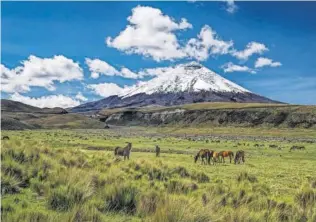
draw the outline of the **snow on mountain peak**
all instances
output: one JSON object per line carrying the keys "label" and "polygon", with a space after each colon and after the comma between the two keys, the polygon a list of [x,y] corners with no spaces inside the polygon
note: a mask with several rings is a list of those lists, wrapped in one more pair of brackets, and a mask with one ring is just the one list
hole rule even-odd
{"label": "snow on mountain peak", "polygon": [[227,92],[244,93],[249,91],[238,85],[226,79],[207,68],[200,64],[196,62],[189,62],[191,63],[180,64],[173,67],[168,67],[153,69],[156,75],[156,77],[146,82],[141,82],[134,86],[124,89],[120,96],[125,97],[129,97],[141,93],[149,94],[160,93],[192,92],[205,91]]}

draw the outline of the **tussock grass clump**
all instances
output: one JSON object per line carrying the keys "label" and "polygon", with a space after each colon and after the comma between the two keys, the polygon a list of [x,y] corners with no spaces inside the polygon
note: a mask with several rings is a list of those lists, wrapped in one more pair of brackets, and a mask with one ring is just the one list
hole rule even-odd
{"label": "tussock grass clump", "polygon": [[313,189],[306,187],[307,188],[303,188],[296,194],[295,199],[296,201],[301,207],[306,208],[310,206],[315,206],[316,208],[316,191],[313,190]]}
{"label": "tussock grass clump", "polygon": [[186,178],[184,177],[189,177],[190,175],[188,171],[185,167],[181,166],[177,167],[172,170],[172,173],[176,173],[177,174],[181,177]]}
{"label": "tussock grass clump", "polygon": [[158,191],[148,191],[140,196],[138,203],[137,209],[140,215],[143,216],[147,216],[153,214],[155,211],[156,213],[157,205],[158,205],[162,198],[161,199],[162,194],[157,192]]}
{"label": "tussock grass clump", "polygon": [[10,194],[12,194],[19,193],[21,188],[20,187],[21,181],[20,181],[14,177],[5,175],[2,175],[1,178],[1,195]]}
{"label": "tussock grass clump", "polygon": [[170,180],[169,182],[165,184],[166,188],[169,193],[182,193],[186,194],[190,192],[198,189],[198,185],[192,182],[186,181],[174,180]]}
{"label": "tussock grass clump", "polygon": [[191,174],[191,178],[194,180],[196,180],[200,183],[206,183],[210,182],[210,179],[205,173],[201,172],[194,172]]}
{"label": "tussock grass clump", "polygon": [[22,221],[37,222],[43,221],[52,222],[57,220],[56,216],[49,213],[49,212],[39,209],[29,209],[27,210],[15,212],[11,214],[3,216],[2,219],[3,221],[18,222]]}
{"label": "tussock grass clump", "polygon": [[258,182],[258,178],[257,180],[256,176],[248,174],[247,172],[244,172],[240,173],[237,177],[237,181],[239,182],[246,181],[250,181],[248,182],[253,183]]}
{"label": "tussock grass clump", "polygon": [[202,206],[202,204],[191,199],[185,198],[181,196],[173,196],[165,199],[167,200],[160,201],[156,211],[150,219],[149,217],[149,221],[156,222],[162,222],[160,221],[169,222],[211,222],[211,210],[206,208]]}
{"label": "tussock grass clump", "polygon": [[94,207],[90,205],[86,205],[86,206],[75,207],[72,211],[68,219],[68,221],[83,222],[90,221],[95,222],[99,222],[104,221],[100,212]]}
{"label": "tussock grass clump", "polygon": [[133,214],[136,212],[137,202],[137,196],[139,192],[137,188],[133,187],[123,184],[122,185],[118,184],[115,184],[108,188],[105,198],[106,209],[110,211],[121,212],[123,212],[129,214]]}

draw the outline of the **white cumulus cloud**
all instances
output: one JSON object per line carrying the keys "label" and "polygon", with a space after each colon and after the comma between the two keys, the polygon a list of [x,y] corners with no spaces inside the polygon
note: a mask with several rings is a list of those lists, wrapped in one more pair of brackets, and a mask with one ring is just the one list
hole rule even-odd
{"label": "white cumulus cloud", "polygon": [[232,55],[241,60],[247,60],[251,55],[256,54],[261,54],[266,51],[268,51],[268,49],[264,44],[256,42],[252,42],[248,43],[245,49],[240,51],[233,50]]}
{"label": "white cumulus cloud", "polygon": [[201,30],[198,36],[198,38],[193,38],[189,40],[185,48],[185,51],[189,57],[194,58],[198,60],[206,60],[209,56],[210,55],[220,55],[229,53],[230,50],[233,45],[233,41],[224,41],[219,38],[217,34],[210,26],[206,25],[201,29]]}
{"label": "white cumulus cloud", "polygon": [[124,30],[119,33],[119,35],[113,38],[108,36],[105,43],[109,46],[128,53],[134,53],[150,57],[157,61],[166,60],[171,60],[179,58],[183,58],[186,56],[178,42],[177,36],[175,35],[175,31],[180,30],[184,30],[193,27],[184,17],[178,23],[172,18],[167,15],[164,15],[160,9],[144,6],[138,6],[132,9],[132,15],[127,18],[129,23]]}
{"label": "white cumulus cloud", "polygon": [[86,57],[85,62],[88,66],[91,73],[91,77],[95,79],[98,78],[99,78],[100,74],[112,76],[114,75],[118,75],[120,74],[114,67],[110,65],[106,62],[99,59],[93,59],[87,58]]}
{"label": "white cumulus cloud", "polygon": [[223,69],[225,73],[230,72],[248,72],[253,74],[257,72],[256,71],[246,66],[242,66],[234,64],[231,62],[224,64],[221,68]]}
{"label": "white cumulus cloud", "polygon": [[121,93],[123,90],[124,89],[114,83],[101,83],[99,84],[93,84],[87,85],[87,88],[91,89],[95,92],[94,93],[103,97],[108,97],[113,95],[117,95]]}
{"label": "white cumulus cloud", "polygon": [[34,106],[42,108],[48,107],[47,108],[61,107],[64,108],[72,107],[80,105],[80,101],[73,99],[73,98],[62,95],[53,95],[38,97],[39,98],[24,96],[18,93],[15,93],[11,95],[10,99],[16,101],[17,101]]}
{"label": "white cumulus cloud", "polygon": [[282,65],[280,62],[273,62],[273,60],[268,58],[261,57],[257,59],[255,63],[255,67],[258,68],[266,66],[274,67],[278,67]]}
{"label": "white cumulus cloud", "polygon": [[81,92],[78,92],[76,96],[74,97],[78,100],[83,101],[87,101],[88,99],[84,96],[83,95]]}
{"label": "white cumulus cloud", "polygon": [[234,0],[226,0],[226,10],[227,12],[232,14],[236,12],[238,10],[238,6],[235,4]]}
{"label": "white cumulus cloud", "polygon": [[53,81],[57,81],[61,83],[68,81],[77,80],[83,80],[83,71],[78,63],[61,55],[57,55],[51,58],[40,58],[33,55],[30,55],[27,60],[21,61],[22,65],[16,67],[12,69],[8,69],[8,68],[1,64],[1,90],[5,92],[11,93],[16,92],[26,92],[30,91],[30,87],[36,86],[45,88],[53,92],[56,89]]}
{"label": "white cumulus cloud", "polygon": [[95,79],[99,78],[101,76],[99,75],[112,76],[121,76],[121,77],[133,79],[141,78],[144,76],[139,75],[136,73],[125,67],[124,67],[119,70],[115,68],[108,63],[99,59],[93,59],[87,58],[86,57],[85,62],[89,68],[89,70],[91,73],[91,77]]}

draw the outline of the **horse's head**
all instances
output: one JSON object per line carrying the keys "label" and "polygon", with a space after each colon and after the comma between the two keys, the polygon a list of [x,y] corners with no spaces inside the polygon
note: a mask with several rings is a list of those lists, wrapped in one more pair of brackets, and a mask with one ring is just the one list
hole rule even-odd
{"label": "horse's head", "polygon": [[132,143],[128,142],[127,141],[127,146],[130,151],[132,147]]}
{"label": "horse's head", "polygon": [[196,155],[194,158],[194,162],[196,163],[199,157],[199,155]]}

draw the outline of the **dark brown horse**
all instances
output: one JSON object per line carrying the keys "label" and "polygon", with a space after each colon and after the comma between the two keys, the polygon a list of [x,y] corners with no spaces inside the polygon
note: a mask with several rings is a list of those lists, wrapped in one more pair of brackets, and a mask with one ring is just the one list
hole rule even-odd
{"label": "dark brown horse", "polygon": [[10,139],[9,136],[4,136],[3,135],[2,140],[9,140]]}
{"label": "dark brown horse", "polygon": [[220,152],[219,153],[219,158],[221,162],[225,163],[225,157],[229,157],[230,161],[231,164],[231,160],[232,161],[234,157],[234,153],[231,151],[222,151]]}
{"label": "dark brown horse", "polygon": [[155,148],[156,156],[157,157],[161,156],[160,155],[160,148],[157,144]]}
{"label": "dark brown horse", "polygon": [[237,164],[238,163],[239,164],[241,160],[244,164],[245,162],[245,152],[242,150],[238,150],[240,151],[237,151],[235,156],[234,163]]}
{"label": "dark brown horse", "polygon": [[[196,155],[194,158],[195,164],[200,157],[201,159],[202,164],[206,164],[206,163],[210,164],[211,156],[211,152],[214,152],[207,149],[201,149]],[[207,162],[204,161],[206,160]]]}
{"label": "dark brown horse", "polygon": [[127,146],[123,148],[120,147],[116,147],[114,151],[114,155],[117,156],[124,156],[124,161],[126,158],[129,159],[131,150],[132,148],[132,143],[128,142]]}

